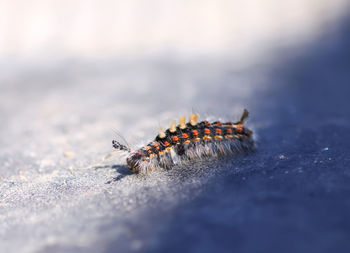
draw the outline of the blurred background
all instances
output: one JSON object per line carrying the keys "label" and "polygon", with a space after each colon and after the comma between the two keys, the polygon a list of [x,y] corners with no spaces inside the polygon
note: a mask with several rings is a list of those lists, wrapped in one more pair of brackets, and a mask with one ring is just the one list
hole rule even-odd
{"label": "blurred background", "polygon": [[[232,248],[241,252],[349,252],[350,211],[349,135],[350,53],[349,12],[350,2],[346,0],[253,0],[187,1],[151,0],[147,1],[77,0],[28,1],[0,0],[0,159],[0,252],[232,252]],[[252,113],[248,124],[255,132],[258,148],[255,153],[221,161],[210,161],[142,177],[131,175],[125,167],[125,157],[118,156],[104,162],[102,158],[112,151],[111,141],[122,134],[134,149],[153,139],[159,126],[166,126],[172,120],[195,111],[204,119],[237,120],[244,107]]]}
{"label": "blurred background", "polygon": [[163,1],[153,0],[145,2],[141,1],[82,1],[78,0],[68,1],[47,1],[33,0],[24,2],[15,0],[11,1],[2,0],[0,4],[1,21],[0,26],[0,53],[2,60],[13,59],[29,60],[34,57],[44,60],[62,59],[66,57],[89,58],[111,58],[119,56],[133,56],[163,54],[168,54],[186,58],[200,55],[211,56],[229,56],[242,61],[253,61],[276,46],[280,47],[301,46],[331,29],[336,29],[340,18],[347,14],[348,1],[344,0],[326,1],[328,0],[288,1],[267,0],[261,1],[206,1]]}

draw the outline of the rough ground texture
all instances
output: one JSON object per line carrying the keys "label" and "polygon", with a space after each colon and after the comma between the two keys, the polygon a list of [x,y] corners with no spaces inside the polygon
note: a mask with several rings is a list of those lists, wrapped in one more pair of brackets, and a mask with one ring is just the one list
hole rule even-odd
{"label": "rough ground texture", "polygon": [[[227,59],[203,59],[184,62],[167,58],[99,61],[93,62],[72,61],[31,67],[23,63],[3,64],[0,89],[0,252],[258,252],[350,252],[350,143],[350,101],[350,50],[349,29],[341,29],[298,51],[280,50],[271,61],[239,69]],[[259,147],[257,152],[229,159],[208,161],[169,171],[155,172],[148,176],[129,175],[121,156],[102,162],[101,158],[112,151],[111,140],[116,137],[114,129],[123,134],[134,147],[143,144],[153,138],[159,125],[191,111],[192,107],[204,117],[237,118],[244,107],[250,109],[251,117],[248,125],[256,131]]]}

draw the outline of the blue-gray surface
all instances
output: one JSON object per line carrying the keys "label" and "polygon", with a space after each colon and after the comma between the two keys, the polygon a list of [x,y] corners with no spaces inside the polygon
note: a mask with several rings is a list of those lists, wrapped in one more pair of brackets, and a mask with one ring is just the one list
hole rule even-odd
{"label": "blue-gray surface", "polygon": [[[280,50],[274,60],[244,68],[237,68],[230,60],[206,59],[195,61],[170,60],[165,57],[154,60],[145,59],[86,62],[69,61],[59,64],[40,65],[30,68],[23,63],[3,64],[0,91],[1,138],[0,153],[0,252],[253,252],[350,252],[350,147],[349,143],[350,117],[350,45],[349,31],[346,26],[299,51]],[[224,118],[237,117],[244,106],[251,110],[251,120],[247,123],[256,130],[259,146],[257,152],[222,161],[209,161],[165,172],[156,172],[146,176],[129,175],[120,157],[102,162],[101,158],[111,151],[111,141],[115,136],[112,129],[117,129],[134,145],[141,144],[154,137],[158,125],[191,110],[192,106],[200,113]]]}

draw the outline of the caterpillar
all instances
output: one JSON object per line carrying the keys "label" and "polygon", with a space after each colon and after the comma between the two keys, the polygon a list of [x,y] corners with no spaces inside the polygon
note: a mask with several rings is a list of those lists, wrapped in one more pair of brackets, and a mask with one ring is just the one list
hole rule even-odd
{"label": "caterpillar", "polygon": [[170,121],[170,127],[164,131],[160,128],[158,134],[154,140],[147,145],[135,151],[133,151],[127,146],[115,140],[112,141],[113,147],[118,150],[128,152],[126,162],[129,169],[136,173],[146,173],[159,168],[170,169],[174,166],[205,159],[213,157],[221,157],[254,150],[255,146],[252,131],[244,126],[244,122],[250,114],[245,108],[239,122],[226,122],[216,121],[211,123],[205,120],[198,123],[198,114],[191,114],[187,123],[185,117],[181,117],[177,126],[175,121]]}

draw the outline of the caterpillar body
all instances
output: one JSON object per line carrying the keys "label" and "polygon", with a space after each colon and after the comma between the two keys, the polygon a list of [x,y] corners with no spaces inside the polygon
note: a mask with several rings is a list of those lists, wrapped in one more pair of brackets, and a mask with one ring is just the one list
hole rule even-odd
{"label": "caterpillar body", "polygon": [[253,132],[244,126],[244,122],[249,114],[245,108],[239,122],[227,122],[223,123],[219,121],[212,122],[204,121],[197,123],[198,118],[198,114],[191,114],[187,124],[185,117],[181,117],[177,126],[175,121],[172,121],[169,128],[164,132],[161,128],[156,138],[146,146],[135,151],[115,140],[112,141],[113,147],[118,150],[125,151],[129,153],[126,160],[129,169],[136,173],[146,173],[158,168],[169,169],[174,166],[205,159],[213,157],[221,157],[236,154],[253,150],[255,146],[253,136]]}

